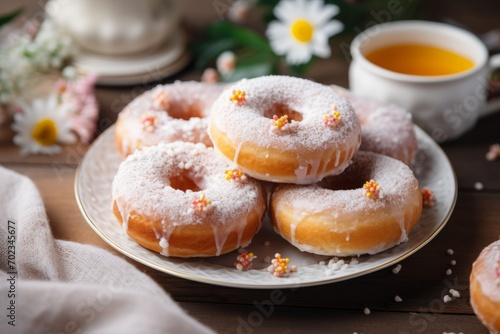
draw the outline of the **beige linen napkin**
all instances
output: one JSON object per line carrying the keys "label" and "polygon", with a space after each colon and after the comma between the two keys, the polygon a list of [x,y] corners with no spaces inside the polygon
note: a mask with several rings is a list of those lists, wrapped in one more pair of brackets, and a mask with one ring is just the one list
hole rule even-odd
{"label": "beige linen napkin", "polygon": [[[211,331],[186,314],[154,281],[127,262],[97,247],[53,239],[42,200],[34,184],[27,178],[0,166],[0,333],[177,333],[211,333]],[[16,243],[8,242],[13,240],[15,235]]]}

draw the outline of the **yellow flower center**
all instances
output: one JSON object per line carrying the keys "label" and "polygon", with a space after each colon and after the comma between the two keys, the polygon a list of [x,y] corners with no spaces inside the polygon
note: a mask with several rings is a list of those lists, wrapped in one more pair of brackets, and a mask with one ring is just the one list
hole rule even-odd
{"label": "yellow flower center", "polygon": [[314,29],[313,25],[309,22],[305,20],[301,19],[299,19],[294,22],[291,27],[291,33],[293,37],[294,38],[298,41],[303,43],[307,43],[311,41],[313,35]]}
{"label": "yellow flower center", "polygon": [[48,118],[42,118],[34,127],[32,133],[32,138],[39,144],[43,146],[51,146],[55,144],[57,140],[57,127],[55,123],[52,119]]}

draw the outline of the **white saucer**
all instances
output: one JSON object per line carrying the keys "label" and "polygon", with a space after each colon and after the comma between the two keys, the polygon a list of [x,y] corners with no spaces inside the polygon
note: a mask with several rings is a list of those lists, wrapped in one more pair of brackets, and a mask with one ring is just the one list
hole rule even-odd
{"label": "white saucer", "polygon": [[186,65],[190,58],[185,48],[185,38],[183,33],[180,32],[173,35],[165,44],[154,50],[144,53],[133,55],[128,55],[120,57],[93,53],[83,50],[75,57],[75,64],[79,69],[97,74],[98,76],[97,84],[106,85],[125,85],[142,84],[157,81],[162,78],[172,75],[180,70]]}

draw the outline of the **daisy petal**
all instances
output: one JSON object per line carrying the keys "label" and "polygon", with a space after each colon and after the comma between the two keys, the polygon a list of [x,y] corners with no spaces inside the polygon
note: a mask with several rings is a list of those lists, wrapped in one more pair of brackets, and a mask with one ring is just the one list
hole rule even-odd
{"label": "daisy petal", "polygon": [[312,45],[312,50],[313,54],[319,57],[323,58],[327,58],[331,55],[331,51],[330,47],[328,43],[315,43],[313,44]]}
{"label": "daisy petal", "polygon": [[294,47],[292,51],[288,53],[286,58],[288,63],[295,65],[306,63],[309,61],[312,55],[311,51],[307,46],[299,45],[301,46]]}
{"label": "daisy petal", "polygon": [[322,8],[316,12],[314,14],[314,22],[319,25],[322,25],[326,23],[333,17],[338,14],[339,10],[338,6],[334,5],[327,5]]}
{"label": "daisy petal", "polygon": [[323,4],[324,6],[323,0],[312,0],[307,3],[307,9],[306,7],[305,15],[307,18],[315,23],[317,23],[317,17],[323,10]]}
{"label": "daisy petal", "polygon": [[76,135],[74,133],[70,132],[70,129],[67,129],[67,130],[61,133],[57,141],[63,144],[72,144],[76,143],[77,139]]}
{"label": "daisy petal", "polygon": [[270,41],[271,47],[275,53],[279,55],[283,55],[289,52],[289,50],[293,49],[293,45],[292,45],[291,41],[284,39],[286,40],[272,40]]}
{"label": "daisy petal", "polygon": [[322,31],[324,31],[329,37],[337,34],[342,31],[344,27],[343,23],[337,20],[333,20],[329,22],[324,26],[322,27]]}
{"label": "daisy petal", "polygon": [[269,24],[266,31],[266,36],[270,39],[277,39],[286,38],[289,34],[289,27],[286,25],[280,22],[276,21],[273,21],[269,23]]}
{"label": "daisy petal", "polygon": [[287,22],[293,21],[300,13],[301,12],[297,10],[296,4],[292,1],[280,1],[278,5],[274,8],[273,12],[274,14],[280,21]]}

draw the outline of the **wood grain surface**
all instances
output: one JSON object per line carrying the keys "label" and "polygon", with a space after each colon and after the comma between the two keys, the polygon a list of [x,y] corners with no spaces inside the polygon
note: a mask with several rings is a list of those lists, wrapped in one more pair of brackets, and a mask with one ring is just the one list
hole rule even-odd
{"label": "wood grain surface", "polygon": [[[126,259],[161,285],[189,314],[220,333],[441,333],[446,332],[487,333],[472,311],[469,299],[468,281],[472,263],[484,247],[500,237],[500,161],[489,162],[484,159],[489,145],[500,141],[500,113],[481,119],[474,129],[459,139],[442,145],[457,174],[459,189],[457,204],[449,222],[436,238],[418,252],[402,262],[402,269],[396,276],[390,268],[348,281],[307,288],[275,290],[250,290],[221,287],[189,281],[159,272],[128,259],[111,248],[88,226],[79,211],[73,194],[76,167],[88,149],[86,145],[67,146],[58,156],[19,156],[17,147],[10,144],[0,145],[0,164],[29,177],[35,182],[43,198],[54,236],[60,239],[95,245]],[[498,27],[498,1],[424,1],[423,12],[435,19],[449,17],[479,32],[484,32]],[[97,133],[101,132],[115,121],[117,114],[126,103],[152,85],[129,87],[99,87],[97,91],[101,114]],[[318,62],[309,74],[310,78],[322,83],[347,86],[348,60],[335,48],[332,58]],[[207,23],[217,19],[210,1],[184,1],[184,24],[191,34],[198,34]],[[168,83],[177,80],[198,80],[202,74],[191,64],[179,74],[162,81]],[[462,295],[448,303],[443,302],[443,294],[448,294],[451,287]],[[24,1],[28,9],[26,16],[40,10],[40,2]],[[0,4],[0,11],[13,6],[11,2]],[[477,181],[485,185],[482,191],[475,190]],[[371,309],[369,316],[364,313],[365,307]],[[454,250],[453,256],[446,253],[449,248]],[[398,296],[403,300],[397,303],[394,296]]]}

